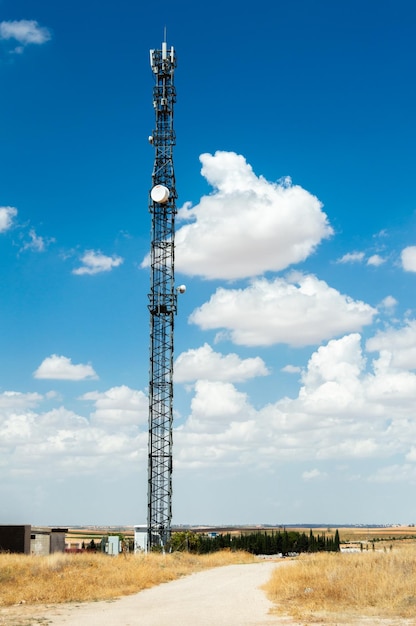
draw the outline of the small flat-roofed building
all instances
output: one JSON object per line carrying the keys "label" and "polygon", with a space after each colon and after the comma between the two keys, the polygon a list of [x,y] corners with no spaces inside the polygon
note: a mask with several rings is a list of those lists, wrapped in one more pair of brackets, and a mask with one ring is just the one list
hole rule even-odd
{"label": "small flat-roofed building", "polygon": [[57,528],[40,528],[29,525],[0,525],[0,551],[14,553],[45,555],[57,552],[64,552],[65,548],[65,535],[69,529]]}

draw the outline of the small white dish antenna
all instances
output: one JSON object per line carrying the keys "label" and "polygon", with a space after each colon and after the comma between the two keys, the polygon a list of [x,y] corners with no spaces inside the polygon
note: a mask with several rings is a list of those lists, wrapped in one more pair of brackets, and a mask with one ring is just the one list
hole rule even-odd
{"label": "small white dish antenna", "polygon": [[186,291],[186,286],[182,284],[178,288],[177,286],[177,290],[180,294],[184,294]]}
{"label": "small white dish antenna", "polygon": [[157,185],[152,188],[151,193],[152,194],[150,194],[153,201],[159,203],[166,203],[169,197],[169,189],[166,187],[162,185]]}

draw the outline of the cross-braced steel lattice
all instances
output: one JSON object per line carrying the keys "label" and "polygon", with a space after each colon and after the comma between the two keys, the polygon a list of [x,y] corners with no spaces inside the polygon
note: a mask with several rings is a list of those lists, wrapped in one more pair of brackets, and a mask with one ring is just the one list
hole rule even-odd
{"label": "cross-braced steel lattice", "polygon": [[175,135],[173,127],[173,112],[175,100],[174,73],[176,59],[173,47],[169,50],[165,41],[161,50],[150,50],[150,59],[155,81],[153,92],[153,104],[155,111],[156,128],[149,139],[155,148],[155,157],[149,208],[152,216],[151,267],[151,279],[149,299],[150,323],[149,421],[148,466],[148,547],[161,546],[163,550],[170,540],[172,509],[172,450],[174,318],[177,306],[177,296],[174,283],[174,237],[176,206],[176,193],[173,160],[173,147],[175,143]]}

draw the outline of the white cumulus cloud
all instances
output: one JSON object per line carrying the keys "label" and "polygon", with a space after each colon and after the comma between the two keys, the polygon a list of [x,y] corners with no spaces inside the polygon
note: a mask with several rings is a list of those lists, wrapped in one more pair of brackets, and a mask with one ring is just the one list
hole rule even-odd
{"label": "white cumulus cloud", "polygon": [[282,370],[280,371],[291,374],[296,374],[301,372],[301,367],[292,365],[291,364],[288,364],[280,369]]}
{"label": "white cumulus cloud", "polygon": [[54,354],[47,358],[46,357],[34,373],[34,377],[38,379],[54,379],[78,381],[88,379],[97,379],[98,377],[92,366],[89,364],[73,364],[70,358]]}
{"label": "white cumulus cloud", "polygon": [[409,320],[406,325],[398,329],[392,328],[384,331],[380,331],[373,337],[368,340],[366,344],[366,349],[370,352],[378,351],[384,356],[384,359],[388,359],[391,367],[402,369],[416,369],[416,320]]}
{"label": "white cumulus cloud", "polygon": [[385,259],[379,255],[378,254],[374,254],[367,259],[367,265],[377,267],[385,263]]}
{"label": "white cumulus cloud", "polygon": [[[394,464],[396,465],[391,465],[381,468],[369,477],[369,482],[378,483],[393,484],[400,483],[400,482],[413,485],[416,484],[416,466],[413,464],[407,463],[403,465]],[[415,461],[414,457],[413,459],[408,459]]]}
{"label": "white cumulus cloud", "polygon": [[341,257],[337,260],[337,263],[345,264],[348,263],[361,263],[364,259],[364,253],[355,251],[355,252],[346,253]]}
{"label": "white cumulus cloud", "polygon": [[195,349],[191,349],[181,354],[176,360],[174,370],[175,382],[187,382],[194,381],[198,379],[211,380],[227,382],[241,382],[257,376],[265,376],[269,373],[263,360],[259,357],[242,359],[235,353],[224,355],[214,351],[206,342],[202,347]]}
{"label": "white cumulus cloud", "polygon": [[314,468],[316,469],[309,470],[302,473],[302,476],[303,480],[307,481],[325,478],[328,477],[326,473],[319,470],[320,469]]}
{"label": "white cumulus cloud", "polygon": [[145,459],[147,439],[146,433],[140,434],[138,425],[131,420],[124,419],[127,412],[134,412],[136,403],[133,390],[122,389],[119,393],[113,390],[101,393],[102,398],[113,398],[112,407],[120,411],[121,420],[97,420],[95,413],[87,418],[61,406],[45,411],[34,411],[31,407],[33,403],[40,404],[42,397],[24,399],[16,392],[10,392],[6,398],[7,410],[1,405],[5,395],[0,393],[0,450],[4,467],[2,467],[4,477],[17,473],[23,473],[50,476],[52,472],[58,472],[61,477],[72,477],[103,470],[110,471],[116,467],[120,470],[137,462],[138,453]]}
{"label": "white cumulus cloud", "polygon": [[35,392],[29,393],[25,393],[14,391],[5,391],[0,394],[0,412],[4,414],[10,411],[20,411],[37,406],[42,400],[43,396]]}
{"label": "white cumulus cloud", "polygon": [[403,249],[401,253],[401,259],[403,270],[411,272],[416,272],[416,246],[410,246]]}
{"label": "white cumulus cloud", "polygon": [[36,20],[26,20],[5,21],[0,22],[0,39],[5,40],[13,39],[23,45],[32,44],[43,44],[51,39],[51,34],[48,28],[40,26]]}
{"label": "white cumulus cloud", "polygon": [[114,268],[119,266],[123,263],[123,259],[118,256],[106,256],[99,251],[87,250],[81,258],[83,264],[81,267],[74,269],[72,273],[76,275],[93,275],[98,273],[111,271]]}
{"label": "white cumulus cloud", "polygon": [[304,275],[296,273],[288,280],[277,278],[273,280],[260,279],[254,280],[250,286],[244,289],[234,289],[218,288],[209,300],[191,314],[189,321],[204,330],[222,328],[227,330],[233,342],[240,345],[255,346],[263,346],[281,343],[297,346],[311,345],[346,332],[356,331],[371,323],[376,313],[375,309],[361,301],[355,301],[330,287],[323,281],[312,275]]}
{"label": "white cumulus cloud", "polygon": [[398,303],[396,299],[393,296],[389,295],[384,298],[379,305],[379,306],[383,308],[387,311],[391,311],[395,308]]}
{"label": "white cumulus cloud", "polygon": [[122,425],[133,424],[137,425],[146,423],[148,418],[148,397],[141,391],[135,390],[123,385],[118,387],[114,387],[104,392],[89,392],[80,397],[83,400],[89,400],[94,402],[96,411],[92,414],[93,422],[101,425],[106,424]]}
{"label": "white cumulus cloud", "polygon": [[[362,348],[360,334],[352,333],[330,341],[313,352],[302,374],[300,388],[294,397],[278,397],[256,408],[248,395],[238,390],[232,382],[224,380],[196,380],[189,412],[174,430],[175,461],[177,469],[207,467],[213,471],[228,467],[272,471],[284,461],[309,462],[311,466],[302,473],[305,481],[325,479],[325,473],[319,463],[330,459],[356,461],[372,459],[390,459],[394,464],[400,456],[410,465],[416,458],[416,424],[415,420],[416,374],[393,366],[391,356],[386,354],[387,348],[394,356],[408,342],[414,339],[399,330],[395,333],[379,335],[371,346],[377,354],[373,361]],[[93,403],[93,411],[84,416],[60,406],[44,412],[37,409],[41,402],[61,401],[52,394],[28,394],[12,391],[0,393],[0,455],[9,472],[58,471],[64,475],[82,474],[115,468],[119,471],[140,459],[144,468],[147,446],[147,402],[145,393],[123,386],[86,393],[79,399]],[[220,369],[227,363],[231,371],[237,372],[246,359],[227,361],[227,355],[212,356],[209,348],[206,352],[211,368],[215,362]],[[196,351],[195,368],[202,367],[197,360],[204,352]],[[185,352],[185,361],[190,365],[194,356]]]}
{"label": "white cumulus cloud", "polygon": [[55,241],[54,238],[50,238],[46,239],[43,237],[36,234],[34,228],[31,228],[28,233],[28,241],[24,242],[20,250],[22,252],[28,250],[36,252],[44,252],[47,246],[51,243]]}
{"label": "white cumulus cloud", "polygon": [[15,207],[11,207],[9,206],[5,207],[1,206],[0,209],[0,233],[6,232],[8,230],[12,227],[14,217],[16,216],[18,211]]}
{"label": "white cumulus cloud", "polygon": [[[190,467],[227,465],[261,467],[273,467],[283,460],[301,460],[352,459],[389,458],[399,454],[410,460],[415,456],[416,424],[414,418],[414,405],[416,397],[416,374],[390,370],[387,363],[383,368],[376,359],[373,363],[373,373],[367,366],[367,360],[361,346],[361,337],[357,332],[328,342],[312,354],[302,378],[302,384],[296,398],[284,397],[255,410],[247,395],[240,392],[230,383],[207,381],[197,381],[189,418],[175,432],[176,451],[179,465]],[[313,470],[305,472],[303,479],[325,478],[325,473],[315,465]]]}
{"label": "white cumulus cloud", "polygon": [[304,260],[311,255],[322,240],[329,237],[333,231],[318,199],[298,185],[292,185],[289,179],[279,183],[268,182],[265,178],[257,176],[243,156],[230,152],[219,151],[214,154],[201,154],[202,174],[214,189],[213,193],[202,198],[197,206],[191,208],[188,203],[178,212],[178,218],[190,222],[182,226],[176,233],[176,254],[175,261],[177,270],[189,275],[197,275],[210,279],[234,279],[257,276],[267,271],[277,271]]}
{"label": "white cumulus cloud", "polygon": [[301,390],[300,395],[305,406],[314,413],[322,411],[325,405],[325,412],[334,410],[333,402],[339,408],[353,401],[358,384],[358,379],[365,366],[365,360],[362,354],[361,345],[361,337],[357,332],[336,340],[332,340],[312,354],[302,378],[304,386]]}
{"label": "white cumulus cloud", "polygon": [[230,421],[235,422],[246,420],[251,409],[246,394],[237,390],[232,383],[216,381],[198,380],[195,385],[195,394],[192,400],[191,407],[192,414],[188,420],[187,426],[193,430],[202,433],[207,433],[222,432],[223,430]]}

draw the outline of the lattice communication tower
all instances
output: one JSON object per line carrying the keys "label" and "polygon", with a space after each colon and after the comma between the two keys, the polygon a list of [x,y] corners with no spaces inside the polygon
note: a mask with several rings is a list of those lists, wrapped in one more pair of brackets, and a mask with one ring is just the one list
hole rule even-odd
{"label": "lattice communication tower", "polygon": [[156,149],[149,202],[149,209],[152,217],[149,308],[150,316],[149,422],[148,459],[148,549],[159,545],[163,550],[170,541],[172,509],[172,452],[174,319],[177,309],[177,293],[174,282],[174,237],[177,193],[176,192],[173,159],[173,147],[175,143],[175,134],[173,126],[173,116],[175,99],[174,74],[176,59],[174,48],[168,50],[166,40],[160,50],[150,50],[150,62],[155,80],[153,91],[153,104],[155,112],[155,129],[149,139]]}

